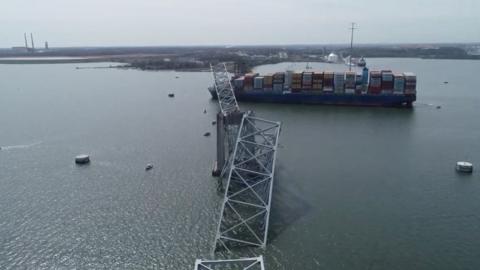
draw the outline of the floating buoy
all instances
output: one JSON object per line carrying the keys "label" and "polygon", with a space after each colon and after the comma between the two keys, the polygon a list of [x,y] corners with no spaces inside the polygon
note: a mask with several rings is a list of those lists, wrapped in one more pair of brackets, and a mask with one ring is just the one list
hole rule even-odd
{"label": "floating buoy", "polygon": [[146,171],[148,171],[152,169],[153,169],[153,165],[151,164],[147,164],[147,166],[145,168]]}
{"label": "floating buoy", "polygon": [[90,161],[90,159],[88,155],[86,155],[82,154],[84,155],[79,155],[75,157],[75,163],[78,164],[88,164]]}
{"label": "floating buoy", "polygon": [[169,92],[168,97],[174,97],[174,93],[170,93]]}
{"label": "floating buoy", "polygon": [[212,125],[216,125],[216,121],[212,121]]}
{"label": "floating buoy", "polygon": [[203,134],[205,135],[203,136],[207,137],[211,135],[211,133],[209,132],[207,132]]}
{"label": "floating buoy", "polygon": [[456,170],[459,172],[468,173],[472,173],[473,171],[473,164],[469,162],[462,161],[458,161],[456,165]]}

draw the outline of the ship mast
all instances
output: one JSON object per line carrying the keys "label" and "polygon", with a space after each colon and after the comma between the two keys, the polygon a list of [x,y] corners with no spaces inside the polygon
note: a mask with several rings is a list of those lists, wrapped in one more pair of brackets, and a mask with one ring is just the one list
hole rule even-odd
{"label": "ship mast", "polygon": [[351,29],[350,27],[351,33],[351,40],[349,63],[349,71],[351,71],[352,60],[353,52],[353,42],[354,30],[358,28],[355,28],[355,24],[353,21],[351,24]]}

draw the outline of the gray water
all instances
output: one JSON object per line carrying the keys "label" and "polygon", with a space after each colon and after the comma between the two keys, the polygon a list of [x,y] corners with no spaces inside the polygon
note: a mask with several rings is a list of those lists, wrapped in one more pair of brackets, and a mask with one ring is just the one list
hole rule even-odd
{"label": "gray water", "polygon": [[[74,69],[92,64],[57,65],[0,65],[0,230],[0,269],[191,269],[196,258],[209,258],[214,238],[222,195],[217,192],[217,183],[210,173],[215,154],[215,136],[203,137],[205,131],[215,132],[211,123],[219,107],[206,90],[212,81],[210,73],[150,72],[114,69]],[[243,110],[254,109],[258,116],[283,122],[274,188],[269,244],[266,251],[253,249],[239,251],[236,256],[265,255],[267,269],[480,269],[480,175],[477,169],[472,175],[458,175],[453,168],[457,160],[468,160],[480,166],[480,96],[477,79],[480,62],[464,61],[403,59],[368,59],[370,66],[418,73],[418,100],[413,109],[371,108],[259,104],[239,104]],[[306,64],[279,64],[257,68],[262,72],[304,67]],[[79,153],[89,153],[93,162],[87,166],[76,166],[72,159]],[[320,69],[341,70],[345,66],[309,64]],[[152,172],[143,170],[148,162],[154,165]],[[175,92],[175,98],[167,98],[170,92]]]}

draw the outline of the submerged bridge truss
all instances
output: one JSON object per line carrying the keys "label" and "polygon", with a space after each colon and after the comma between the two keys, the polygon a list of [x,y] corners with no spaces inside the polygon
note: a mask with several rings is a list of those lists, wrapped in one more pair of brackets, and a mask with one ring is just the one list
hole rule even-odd
{"label": "submerged bridge truss", "polygon": [[232,160],[230,165],[220,219],[217,230],[214,251],[223,248],[229,251],[231,247],[242,245],[250,245],[265,248],[267,240],[268,228],[272,194],[276,153],[281,123],[254,117],[252,113],[246,113],[243,117],[238,134]]}
{"label": "submerged bridge truss", "polygon": [[226,67],[225,63],[214,65],[210,65],[214,80],[214,85],[217,95],[221,111],[224,116],[228,115],[234,112],[239,112],[239,107],[231,83],[229,74]]}
{"label": "submerged bridge truss", "polygon": [[[276,122],[256,117],[252,112],[241,112],[236,99],[230,76],[224,63],[211,67],[216,92],[221,112],[217,114],[217,159],[213,174],[222,178],[226,177],[225,191],[213,251],[224,250],[230,252],[233,247],[246,245],[265,248],[267,241],[275,165],[276,153],[281,126],[280,122]],[[206,260],[197,260],[195,264],[195,270],[238,269],[259,269],[264,270],[263,257],[247,259],[210,261]],[[241,268],[227,268],[235,264]]]}

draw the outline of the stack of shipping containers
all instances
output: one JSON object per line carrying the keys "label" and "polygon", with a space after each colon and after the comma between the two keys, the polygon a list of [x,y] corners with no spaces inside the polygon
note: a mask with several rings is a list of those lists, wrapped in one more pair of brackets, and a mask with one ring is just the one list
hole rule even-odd
{"label": "stack of shipping containers", "polygon": [[311,91],[315,93],[323,93],[350,94],[366,94],[401,95],[405,94],[409,95],[416,94],[416,75],[410,72],[400,73],[394,73],[388,70],[381,71],[371,71],[369,74],[368,87],[365,87],[365,74],[358,74],[355,72],[294,72],[289,71],[285,72],[279,72],[262,76],[257,73],[247,73],[245,76],[234,79],[232,83],[235,89],[248,91],[254,89],[257,91],[262,91],[279,94],[283,93],[283,89],[291,89],[292,92]]}
{"label": "stack of shipping containers", "polygon": [[345,73],[345,93],[348,94],[355,94],[356,84],[356,73],[351,71]]}
{"label": "stack of shipping containers", "polygon": [[315,72],[314,74],[313,72],[312,86],[312,90],[315,91],[321,91],[323,86],[323,72]]}
{"label": "stack of shipping containers", "polygon": [[267,91],[272,91],[273,89],[273,74],[268,74],[264,76],[263,82],[263,86],[266,92]]}
{"label": "stack of shipping containers", "polygon": [[333,92],[334,72],[330,72],[326,71],[328,72],[324,72],[323,85],[323,91],[329,93]]}
{"label": "stack of shipping containers", "polygon": [[276,93],[281,93],[283,90],[284,86],[284,82],[285,74],[282,72],[278,72],[273,75],[273,91]]}
{"label": "stack of shipping containers", "polygon": [[244,87],[244,77],[241,77],[236,79],[235,78],[233,86],[237,89],[243,89]]}
{"label": "stack of shipping containers", "polygon": [[301,90],[302,86],[302,78],[303,74],[300,72],[294,72],[292,75],[292,79],[291,86],[292,92],[298,92]]}
{"label": "stack of shipping containers", "polygon": [[307,90],[311,90],[312,88],[312,86],[313,72],[303,72],[302,79],[302,89]]}
{"label": "stack of shipping containers", "polygon": [[[355,94],[366,94],[366,90],[365,92],[363,92],[364,88],[363,83],[363,75],[361,74],[356,74],[356,79]],[[367,80],[368,82],[368,79]]]}
{"label": "stack of shipping containers", "polygon": [[290,89],[291,87],[292,80],[293,76],[293,71],[288,70],[285,72],[284,81],[284,89]]}
{"label": "stack of shipping containers", "polygon": [[253,85],[254,79],[257,75],[258,77],[258,73],[246,73],[244,79],[244,90],[248,90],[246,91],[253,89]]}
{"label": "stack of shipping containers", "polygon": [[335,72],[334,75],[334,92],[339,94],[344,93],[345,79],[345,74],[342,72]]}
{"label": "stack of shipping containers", "polygon": [[380,94],[381,92],[381,83],[382,79],[381,72],[379,71],[371,71],[370,73],[370,77],[368,89],[368,93],[371,94]]}
{"label": "stack of shipping containers", "polygon": [[405,78],[405,94],[416,94],[416,75],[410,72],[406,72],[403,74]]}
{"label": "stack of shipping containers", "polygon": [[398,95],[403,95],[404,93],[405,83],[405,79],[402,73],[394,73],[394,85],[393,94]]}
{"label": "stack of shipping containers", "polygon": [[381,93],[386,95],[393,94],[394,82],[394,77],[392,71],[386,70],[381,71],[382,81],[381,85],[382,89]]}
{"label": "stack of shipping containers", "polygon": [[264,77],[260,76],[256,76],[258,77],[254,77],[254,89],[263,89],[263,81]]}

